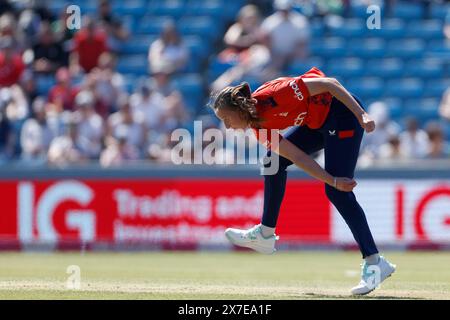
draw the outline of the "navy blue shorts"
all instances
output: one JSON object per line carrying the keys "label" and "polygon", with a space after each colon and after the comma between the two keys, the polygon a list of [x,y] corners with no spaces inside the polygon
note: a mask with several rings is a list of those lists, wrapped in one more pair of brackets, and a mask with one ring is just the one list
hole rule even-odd
{"label": "navy blue shorts", "polygon": [[[337,176],[353,178],[364,130],[360,125],[354,114],[341,102],[337,99],[333,97],[329,113],[323,125],[318,129],[311,129],[306,126],[294,127],[284,134],[283,137],[291,142],[307,154],[312,154],[324,148],[325,156],[325,170],[332,175]],[[359,99],[354,97],[363,109],[365,109]],[[287,163],[288,166],[293,163]]]}

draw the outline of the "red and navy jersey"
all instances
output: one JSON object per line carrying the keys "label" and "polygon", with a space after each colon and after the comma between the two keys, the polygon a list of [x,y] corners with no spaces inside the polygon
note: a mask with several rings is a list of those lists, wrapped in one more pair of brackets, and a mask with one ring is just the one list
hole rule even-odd
{"label": "red and navy jersey", "polygon": [[[282,77],[265,83],[255,91],[252,95],[258,102],[256,106],[259,118],[261,119],[261,129],[277,129],[281,130],[293,126],[300,126],[305,125],[312,129],[320,128],[324,123],[329,111],[332,99],[331,93],[322,93],[317,95],[311,96],[302,78],[318,78],[325,77],[325,73],[314,67],[304,74],[297,77]],[[271,142],[269,131],[266,137],[260,136],[258,129],[253,128],[258,140],[269,147]]]}

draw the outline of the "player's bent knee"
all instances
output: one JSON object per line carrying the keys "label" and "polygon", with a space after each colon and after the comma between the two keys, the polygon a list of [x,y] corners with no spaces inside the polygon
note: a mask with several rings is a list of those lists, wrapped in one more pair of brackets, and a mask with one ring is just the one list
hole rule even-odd
{"label": "player's bent knee", "polygon": [[351,198],[352,192],[347,192],[341,191],[331,186],[327,185],[325,185],[325,192],[328,199],[334,204],[336,204],[352,200]]}

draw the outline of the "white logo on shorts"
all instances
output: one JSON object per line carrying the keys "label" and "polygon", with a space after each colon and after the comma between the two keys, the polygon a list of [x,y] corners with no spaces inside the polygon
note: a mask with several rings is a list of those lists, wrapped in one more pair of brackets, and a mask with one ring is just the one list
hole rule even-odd
{"label": "white logo on shorts", "polygon": [[331,130],[333,131],[329,130],[329,135],[331,136],[335,136],[336,134],[336,130]]}

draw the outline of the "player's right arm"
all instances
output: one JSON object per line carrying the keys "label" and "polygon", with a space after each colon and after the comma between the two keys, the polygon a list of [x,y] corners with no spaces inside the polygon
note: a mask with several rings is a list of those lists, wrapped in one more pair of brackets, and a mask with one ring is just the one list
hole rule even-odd
{"label": "player's right arm", "polygon": [[348,192],[352,191],[357,184],[355,180],[350,178],[342,177],[334,177],[321,167],[315,160],[292,143],[286,139],[281,139],[278,144],[278,145],[274,147],[273,151],[286,158],[293,162],[297,166],[313,177],[331,186],[335,187],[339,190]]}
{"label": "player's right arm", "polygon": [[330,93],[344,104],[355,116],[358,120],[364,130],[369,133],[375,130],[375,123],[349,92],[341,85],[337,79],[333,78],[324,77],[322,78],[304,78],[303,80],[311,96],[326,92]]}

